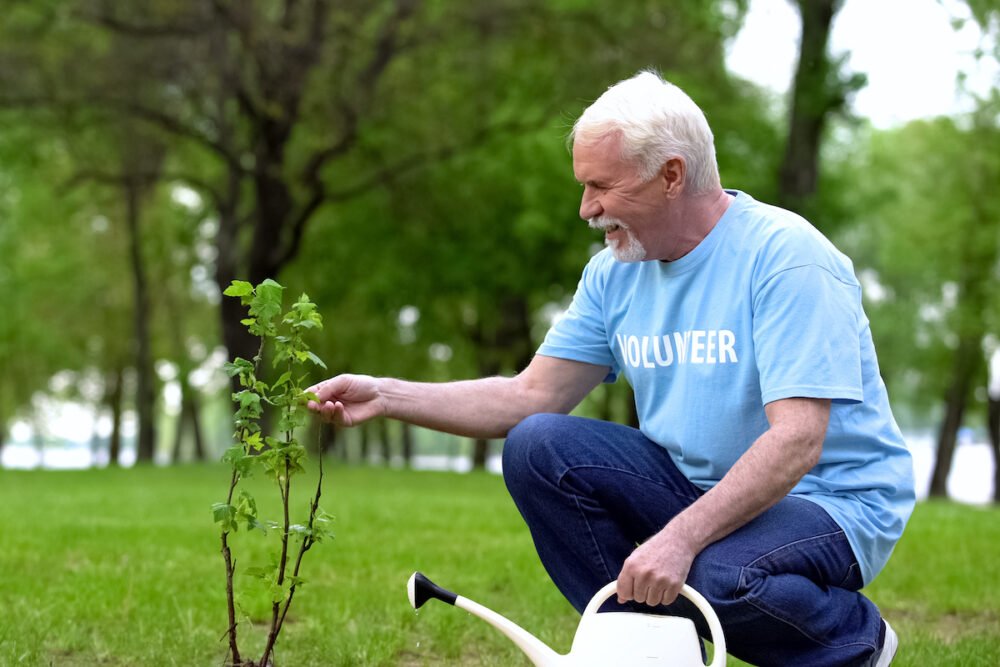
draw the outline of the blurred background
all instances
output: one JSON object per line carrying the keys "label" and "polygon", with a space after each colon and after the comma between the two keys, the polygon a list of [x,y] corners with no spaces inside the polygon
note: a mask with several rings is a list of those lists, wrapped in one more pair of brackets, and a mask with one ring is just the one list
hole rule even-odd
{"label": "blurred background", "polygon": [[[71,468],[215,461],[231,443],[229,382],[219,367],[228,357],[253,357],[257,344],[243,332],[239,303],[220,294],[232,279],[281,281],[290,299],[305,291],[321,308],[327,329],[311,343],[330,369],[432,381],[514,373],[526,366],[547,328],[569,303],[583,265],[602,242],[577,216],[579,193],[565,139],[575,117],[610,84],[652,66],[702,105],[715,132],[723,184],[801,213],[854,259],[895,413],[914,452],[921,493],[980,503],[996,501],[1000,414],[1000,67],[1000,0],[619,0],[613,4],[571,0],[5,0],[0,18],[0,464],[6,468]],[[496,470],[500,442],[478,442],[377,421],[362,428],[318,434],[322,450],[352,464]],[[636,419],[630,390],[624,381],[595,390],[580,413],[625,422]]]}

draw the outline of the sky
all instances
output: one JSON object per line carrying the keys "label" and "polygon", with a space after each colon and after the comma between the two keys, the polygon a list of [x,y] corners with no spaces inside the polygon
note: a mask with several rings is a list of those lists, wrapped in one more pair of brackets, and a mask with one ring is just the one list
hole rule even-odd
{"label": "sky", "polygon": [[[847,0],[835,18],[830,41],[832,54],[849,53],[848,67],[851,71],[867,73],[869,83],[854,98],[855,113],[870,118],[876,127],[888,128],[917,118],[951,114],[968,109],[968,101],[957,94],[956,77],[960,71],[967,72],[972,88],[984,94],[995,83],[998,69],[996,63],[977,64],[972,52],[980,45],[981,33],[972,20],[956,31],[951,20],[969,18],[970,14],[964,4],[956,0]],[[789,89],[797,58],[800,19],[790,0],[751,0],[746,23],[728,49],[727,62],[733,72],[780,93]]]}

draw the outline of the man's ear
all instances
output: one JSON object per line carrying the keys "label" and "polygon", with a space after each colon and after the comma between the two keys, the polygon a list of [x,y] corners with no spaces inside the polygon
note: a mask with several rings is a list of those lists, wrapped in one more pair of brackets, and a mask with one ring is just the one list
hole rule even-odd
{"label": "man's ear", "polygon": [[666,161],[660,170],[660,178],[662,185],[662,191],[666,199],[677,199],[683,192],[686,173],[686,165],[683,159],[679,157],[673,157]]}

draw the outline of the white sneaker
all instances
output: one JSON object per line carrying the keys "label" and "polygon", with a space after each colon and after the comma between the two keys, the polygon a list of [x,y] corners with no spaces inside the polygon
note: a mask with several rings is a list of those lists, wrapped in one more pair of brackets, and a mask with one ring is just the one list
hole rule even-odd
{"label": "white sneaker", "polygon": [[899,643],[897,634],[893,630],[887,621],[883,620],[885,627],[885,634],[883,644],[875,667],[888,667],[892,662],[898,648]]}

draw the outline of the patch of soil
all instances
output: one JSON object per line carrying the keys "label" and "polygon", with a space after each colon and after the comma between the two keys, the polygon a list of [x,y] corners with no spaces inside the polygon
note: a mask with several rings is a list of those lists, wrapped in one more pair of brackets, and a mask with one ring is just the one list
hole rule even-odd
{"label": "patch of soil", "polygon": [[946,644],[951,644],[965,637],[981,635],[994,635],[1000,624],[1000,614],[993,610],[964,610],[944,612],[936,612],[924,609],[885,609],[885,615],[892,624],[911,625],[926,631]]}

